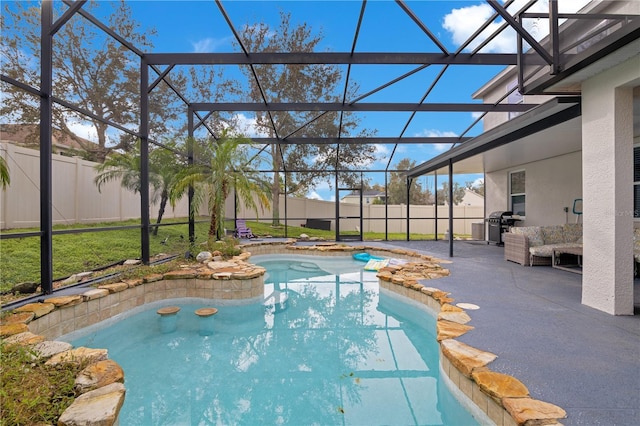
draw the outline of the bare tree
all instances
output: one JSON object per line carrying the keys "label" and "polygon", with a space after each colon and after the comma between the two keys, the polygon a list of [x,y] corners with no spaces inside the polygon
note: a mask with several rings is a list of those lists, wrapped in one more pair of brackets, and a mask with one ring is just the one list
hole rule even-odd
{"label": "bare tree", "polygon": [[[401,172],[391,172],[388,184],[387,192],[389,204],[407,204],[407,181]],[[417,179],[413,179],[410,186],[410,203],[413,205],[427,205],[432,199],[432,195],[428,188],[423,188]],[[416,161],[406,158],[399,161],[396,165],[396,170],[408,170],[416,167]]]}
{"label": "bare tree", "polygon": [[[278,199],[284,183],[280,171],[294,170],[287,174],[288,193],[303,195],[323,181],[334,184],[335,175],[330,171],[340,168],[346,169],[373,161],[375,147],[365,144],[338,145],[326,144],[302,144],[294,146],[273,144],[266,150],[272,161],[272,166],[275,171],[272,182],[273,218],[274,226],[279,223]],[[253,66],[259,85],[254,78],[252,70],[248,67],[244,68],[250,82],[249,95],[253,101],[262,102],[264,96],[268,102],[302,102],[327,101],[342,102],[343,93],[342,70],[336,65],[319,64],[315,65],[259,65]],[[372,133],[359,130],[360,120],[351,114],[325,113],[304,111],[300,112],[282,112],[258,113],[256,117],[258,130],[270,137],[284,138],[288,136],[332,137],[366,135]],[[245,26],[240,36],[248,52],[314,52],[323,38],[322,32],[314,33],[306,23],[293,25],[290,14],[281,13],[279,26],[275,29],[265,23]],[[346,172],[339,175],[340,183],[350,186],[360,186],[360,174]],[[354,99],[359,87],[352,82],[347,89],[347,101]]]}
{"label": "bare tree", "polygon": [[[139,59],[137,55],[77,13],[55,34],[53,46],[53,85],[54,95],[102,119],[108,120],[135,131],[139,124]],[[37,89],[40,85],[39,65],[40,57],[40,7],[31,3],[6,2],[2,15],[2,33],[1,37],[3,74]],[[53,125],[72,138],[87,152],[90,159],[101,161],[114,149],[131,147],[135,142],[135,138],[125,133],[116,131],[101,121],[57,105],[53,108]],[[92,1],[82,6],[89,13],[111,7],[107,25],[141,51],[149,51],[152,46],[151,37],[155,36],[155,30],[142,30],[137,22],[133,20],[130,9],[126,2],[100,2]],[[26,124],[39,124],[39,99],[16,87],[5,83],[3,103],[0,107],[0,114],[5,121]],[[151,117],[150,132],[162,136],[167,133],[176,117],[176,101],[167,85],[161,84],[151,93],[150,112]],[[74,121],[92,126],[97,136],[97,143],[89,143],[72,131]],[[67,8],[62,2],[54,2],[54,7],[60,8],[60,13]],[[32,143],[38,142],[37,130],[30,138]],[[175,84],[180,85],[181,76],[174,74]]]}
{"label": "bare tree", "polygon": [[476,182],[477,181],[469,181],[465,182],[465,188],[478,194],[484,196],[485,193],[484,180],[481,179]]}
{"label": "bare tree", "polygon": [[[462,200],[465,194],[465,187],[460,185],[458,182],[454,182],[453,187],[453,204],[458,205]],[[443,182],[442,188],[438,190],[438,205],[443,205],[449,202],[449,186],[448,182]]]}

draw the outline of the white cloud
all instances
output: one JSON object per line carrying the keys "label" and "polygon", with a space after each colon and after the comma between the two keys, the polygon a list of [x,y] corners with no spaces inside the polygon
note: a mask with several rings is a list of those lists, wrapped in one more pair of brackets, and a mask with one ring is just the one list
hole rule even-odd
{"label": "white cloud", "polygon": [[195,41],[191,41],[192,48],[194,53],[212,53],[218,50],[219,47],[228,44],[230,39],[229,37],[219,39],[208,37]]}
{"label": "white cloud", "polygon": [[315,189],[326,190],[331,190],[331,185],[325,180],[321,180],[319,181],[315,181],[318,183],[315,185]]}
{"label": "white cloud", "polygon": [[72,132],[76,135],[82,138],[86,139],[95,143],[99,142],[98,141],[97,133],[93,125],[85,124],[81,123],[77,121],[71,121],[66,124]]}
{"label": "white cloud", "polygon": [[[335,201],[335,194],[334,192],[330,192],[328,191],[330,190],[326,189],[324,190],[319,192],[315,190],[311,190],[307,193],[306,197],[310,199],[313,199],[325,201]],[[321,188],[316,188],[319,189]]]}
{"label": "white cloud", "polygon": [[438,143],[440,144],[433,144],[432,147],[433,147],[435,151],[440,152],[446,151],[452,147],[452,144],[442,144]]}
{"label": "white cloud", "polygon": [[[458,136],[455,132],[451,131],[442,131],[435,129],[425,129],[415,135],[418,137],[456,137]],[[428,145],[438,152],[442,152],[450,148],[452,144],[435,143],[437,144],[432,144]]]}
{"label": "white cloud", "polygon": [[[458,46],[465,42],[495,11],[487,4],[481,4],[454,9],[443,18],[443,28],[450,33],[455,44]],[[490,52],[499,52],[497,53],[512,52],[515,50],[513,31],[508,32],[505,30],[486,46],[481,51],[485,53]],[[465,50],[472,50],[476,47],[499,27],[500,23],[492,22]]]}
{"label": "white cloud", "polygon": [[401,144],[399,144],[396,149],[396,154],[400,153],[404,153],[409,151],[408,150],[407,148],[411,145]]}
{"label": "white cloud", "polygon": [[268,135],[265,131],[257,126],[255,117],[249,117],[243,114],[236,114],[236,117],[238,129],[241,133],[248,137],[267,137]]}
{"label": "white cloud", "polygon": [[473,187],[478,187],[476,186],[480,185],[484,183],[484,178],[476,178],[473,183]]}
{"label": "white cloud", "polygon": [[[450,33],[453,40],[458,46],[465,42],[475,31],[489,19],[494,12],[493,8],[487,4],[480,4],[454,9],[444,17],[442,26]],[[484,53],[516,53],[516,32],[510,28],[506,28],[487,45],[480,50]],[[524,28],[537,40],[544,38],[549,33],[549,26],[546,19],[528,19],[523,22]],[[473,50],[482,42],[499,28],[504,21],[501,17],[493,21],[465,50],[469,51]],[[572,13],[577,11],[591,0],[574,0],[570,2],[564,2],[561,12],[566,13]],[[548,12],[548,0],[542,0],[530,7],[526,12]],[[511,13],[520,10],[527,0],[517,0],[507,9]]]}
{"label": "white cloud", "polygon": [[[373,144],[374,148],[375,148],[373,164],[386,164],[387,161],[390,154],[390,150],[386,145],[382,144]],[[357,165],[363,167],[371,165],[371,162],[360,162],[362,163]]]}
{"label": "white cloud", "polygon": [[323,198],[317,193],[319,192],[313,191],[309,191],[307,194],[307,198],[312,199],[323,200]]}
{"label": "white cloud", "polygon": [[443,131],[435,129],[425,129],[415,135],[418,137],[456,137],[458,136],[456,132],[450,131]]}
{"label": "white cloud", "polygon": [[473,112],[471,112],[471,116],[473,120],[475,120],[479,118],[483,115],[483,112],[477,111]]}
{"label": "white cloud", "polygon": [[374,144],[375,150],[375,155],[378,156],[385,156],[389,154],[389,150],[386,145],[380,144]]}

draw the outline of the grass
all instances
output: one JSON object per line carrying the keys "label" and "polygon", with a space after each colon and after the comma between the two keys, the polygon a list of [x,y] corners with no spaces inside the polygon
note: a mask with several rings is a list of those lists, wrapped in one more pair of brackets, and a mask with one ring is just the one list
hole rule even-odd
{"label": "grass", "polygon": [[[140,233],[139,229],[127,229],[73,234],[54,235],[52,239],[53,274],[55,281],[76,273],[101,268],[123,260],[140,258]],[[40,282],[40,241],[38,237],[21,238],[0,240],[0,259],[2,263],[0,270],[0,292],[6,292],[16,284],[24,282]],[[161,254],[183,254],[190,250],[188,236],[188,224],[159,227],[157,236],[150,235],[150,256]],[[246,222],[256,236],[285,237],[285,226],[275,227],[268,223]],[[320,237],[329,240],[335,239],[335,232],[301,227],[289,226],[286,231],[288,237],[298,237],[302,232],[312,237]],[[207,245],[209,224],[206,220],[195,225],[195,246],[191,250],[195,254]],[[111,223],[67,225],[57,225],[52,229],[60,230],[116,226],[139,225],[138,219],[123,222]],[[384,233],[365,233],[365,240],[384,240]],[[406,233],[394,233],[387,236],[389,240],[406,240]],[[410,238],[417,240],[433,239],[433,235],[411,234]],[[2,233],[38,231],[38,229],[9,230]],[[169,219],[162,222],[167,224],[185,221],[183,219]],[[228,221],[226,229],[234,229],[233,221]]]}
{"label": "grass", "polygon": [[86,365],[75,363],[68,363],[56,366],[46,366],[43,359],[34,359],[32,353],[28,348],[18,345],[8,345],[4,342],[0,342],[0,402],[0,424],[9,425],[57,424],[58,419],[66,408],[72,403],[76,396],[74,388],[74,383],[77,376]]}
{"label": "grass", "polygon": [[[123,260],[139,258],[141,250],[140,233],[138,229],[117,230],[56,235],[52,236],[53,280],[65,278],[75,273],[97,269]],[[40,239],[36,237],[21,238],[0,240],[0,259],[2,263],[0,270],[0,292],[6,292],[16,284],[23,282],[40,282]],[[188,238],[188,224],[159,227],[157,236],[150,235],[150,256],[161,254],[183,254],[190,250]],[[284,236],[284,227],[273,227],[269,224],[253,222],[249,224],[255,235],[270,235],[276,237]],[[119,226],[138,225],[139,220],[131,220],[126,222],[70,225],[57,225],[52,228],[58,230]],[[208,222],[202,222],[195,225],[195,248],[191,251],[199,251],[208,241]],[[296,237],[303,231],[312,236],[320,236],[331,238],[331,232],[289,227],[288,234]],[[38,232],[37,228],[2,231],[6,234],[18,232]],[[164,223],[184,222],[184,219],[165,220]],[[234,229],[232,221],[227,224],[228,229]]]}
{"label": "grass", "polygon": [[[56,280],[76,273],[106,266],[122,260],[140,258],[140,232],[136,229],[56,235],[52,237],[53,276]],[[16,284],[22,282],[40,282],[40,241],[38,237],[23,238],[0,240],[0,251],[2,263],[0,270],[0,291],[6,291]],[[185,253],[189,247],[187,225],[160,227],[157,236],[150,235],[150,251],[152,256],[161,253]],[[87,228],[120,225],[137,225],[137,220],[114,224],[105,224],[66,226],[55,226],[53,230]],[[196,224],[196,241],[206,241],[207,224]]]}

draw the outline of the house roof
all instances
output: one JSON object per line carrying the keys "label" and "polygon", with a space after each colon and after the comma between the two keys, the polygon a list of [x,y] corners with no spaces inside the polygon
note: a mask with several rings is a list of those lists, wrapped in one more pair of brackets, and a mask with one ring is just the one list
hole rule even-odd
{"label": "house roof", "polygon": [[[362,191],[362,195],[365,196],[382,197],[386,194],[385,193],[381,191],[369,189],[366,189]],[[351,197],[360,197],[359,193],[355,192],[351,192],[344,197],[342,198]]]}
{"label": "house roof", "polygon": [[[0,141],[12,143],[19,145],[32,146],[39,146],[40,128],[39,124],[0,124]],[[92,142],[78,136],[72,137],[58,129],[54,128],[52,132],[52,142],[53,146],[62,149],[86,150],[88,146],[96,145]]]}
{"label": "house roof", "polygon": [[434,158],[408,171],[405,176],[416,177],[448,167],[449,162],[456,163],[473,157],[478,161],[472,162],[468,165],[472,170],[464,170],[468,173],[481,173],[485,171],[484,163],[481,154],[494,149],[566,122],[580,116],[581,112],[581,97],[556,97],[547,102],[500,125],[484,133],[457,147],[453,148]]}

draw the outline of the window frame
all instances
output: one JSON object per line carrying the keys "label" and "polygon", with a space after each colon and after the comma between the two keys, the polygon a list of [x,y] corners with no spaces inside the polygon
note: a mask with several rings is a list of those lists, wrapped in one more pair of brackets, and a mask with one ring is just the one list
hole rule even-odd
{"label": "window frame", "polygon": [[[524,197],[524,209],[525,215],[519,215],[523,220],[526,216],[526,169],[519,169],[517,170],[513,170],[508,173],[508,189],[509,207],[510,211],[512,211],[514,215],[518,215],[518,212],[514,211],[513,201],[514,197]],[[516,193],[512,192],[512,174],[523,173],[524,175],[524,192],[520,192]]]}

